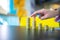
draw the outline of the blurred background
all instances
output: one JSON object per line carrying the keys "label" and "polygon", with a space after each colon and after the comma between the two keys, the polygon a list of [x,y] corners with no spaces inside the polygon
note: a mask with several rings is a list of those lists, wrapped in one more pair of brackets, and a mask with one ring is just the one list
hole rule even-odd
{"label": "blurred background", "polygon": [[60,34],[59,36],[60,32],[60,22],[56,22],[55,19],[56,18],[52,18],[45,20],[41,20],[37,15],[36,20],[35,22],[33,17],[30,17],[33,12],[35,11],[43,8],[50,9],[50,8],[55,9],[60,7],[60,0],[0,0],[0,40],[60,40]]}

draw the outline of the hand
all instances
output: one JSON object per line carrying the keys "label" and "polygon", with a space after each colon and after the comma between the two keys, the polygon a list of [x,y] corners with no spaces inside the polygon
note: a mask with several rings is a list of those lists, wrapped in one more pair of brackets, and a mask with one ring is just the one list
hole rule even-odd
{"label": "hand", "polygon": [[36,11],[30,16],[32,17],[36,17],[37,14],[40,14],[40,19],[45,19],[57,16],[58,15],[58,11],[46,9],[42,9],[37,11]]}

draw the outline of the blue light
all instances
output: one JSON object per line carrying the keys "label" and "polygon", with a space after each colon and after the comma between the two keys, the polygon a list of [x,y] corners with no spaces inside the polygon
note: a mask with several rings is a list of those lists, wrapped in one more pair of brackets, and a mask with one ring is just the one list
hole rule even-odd
{"label": "blue light", "polygon": [[14,9],[14,5],[13,1],[15,0],[10,0],[10,14],[16,14],[16,10]]}
{"label": "blue light", "polygon": [[1,23],[0,21],[0,25],[3,25],[2,21]]}

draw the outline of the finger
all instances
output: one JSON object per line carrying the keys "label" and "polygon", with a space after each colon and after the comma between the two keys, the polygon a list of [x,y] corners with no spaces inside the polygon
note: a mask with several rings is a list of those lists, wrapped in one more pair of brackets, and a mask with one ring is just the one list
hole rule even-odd
{"label": "finger", "polygon": [[42,18],[40,17],[44,16],[44,14],[40,14],[39,18]]}
{"label": "finger", "polygon": [[48,15],[45,15],[41,17],[42,20],[45,19],[49,18],[48,17]]}
{"label": "finger", "polygon": [[34,13],[30,16],[33,17],[34,16],[35,17],[37,13]]}
{"label": "finger", "polygon": [[36,14],[43,14],[44,13],[44,9],[36,11],[30,16],[33,17],[31,16],[36,16]]}

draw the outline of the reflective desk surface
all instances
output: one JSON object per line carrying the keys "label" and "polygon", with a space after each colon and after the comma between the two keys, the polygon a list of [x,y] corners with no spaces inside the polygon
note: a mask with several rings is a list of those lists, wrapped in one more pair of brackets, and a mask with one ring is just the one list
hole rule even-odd
{"label": "reflective desk surface", "polygon": [[0,27],[0,40],[59,40],[60,39],[60,35],[58,34],[60,34],[60,30],[50,31],[48,31],[44,32],[43,30],[39,31],[35,30],[33,31],[29,29],[27,29],[23,27],[10,26],[3,26],[5,27]]}

